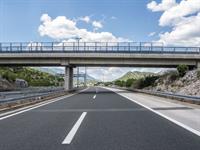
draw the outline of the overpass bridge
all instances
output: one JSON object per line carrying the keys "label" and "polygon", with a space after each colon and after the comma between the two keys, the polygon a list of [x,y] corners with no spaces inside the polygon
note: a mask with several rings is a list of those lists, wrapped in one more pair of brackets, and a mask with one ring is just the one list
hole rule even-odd
{"label": "overpass bridge", "polygon": [[41,66],[65,66],[65,88],[68,89],[72,88],[73,68],[79,66],[105,66],[136,67],[175,67],[180,64],[185,64],[191,67],[195,67],[200,68],[200,47],[166,47],[159,43],[135,42],[73,42],[66,42],[62,43],[56,42],[34,42],[18,43],[0,43],[0,65],[4,66],[6,65]]}

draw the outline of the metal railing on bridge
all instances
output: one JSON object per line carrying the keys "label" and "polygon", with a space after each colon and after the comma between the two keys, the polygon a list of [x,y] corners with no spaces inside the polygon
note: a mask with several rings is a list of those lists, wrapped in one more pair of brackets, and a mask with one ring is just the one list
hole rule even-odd
{"label": "metal railing on bridge", "polygon": [[93,53],[107,53],[105,52],[114,53],[185,53],[200,54],[200,47],[176,47],[171,46],[165,47],[162,43],[136,42],[31,42],[27,43],[23,42],[15,42],[11,43],[0,43],[0,53],[31,53],[50,53],[48,52],[55,53],[63,52],[68,53],[88,53],[86,52]]}

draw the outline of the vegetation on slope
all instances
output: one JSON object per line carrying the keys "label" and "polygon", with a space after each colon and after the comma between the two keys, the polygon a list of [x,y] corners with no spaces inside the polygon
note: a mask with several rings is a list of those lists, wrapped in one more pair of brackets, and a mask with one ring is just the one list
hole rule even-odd
{"label": "vegetation on slope", "polygon": [[63,78],[61,77],[56,76],[48,73],[42,72],[32,68],[28,67],[0,67],[0,76],[5,79],[9,81],[10,82],[14,82],[17,78],[26,80],[30,86],[57,86],[61,84],[63,82]]}
{"label": "vegetation on slope", "polygon": [[176,70],[174,70],[168,71],[161,75],[149,73],[131,72],[129,72],[122,77],[115,81],[111,83],[110,82],[103,85],[105,85],[109,86],[113,85],[121,87],[125,87],[132,88],[141,89],[145,88],[145,89],[161,91],[168,92],[172,92],[184,94],[195,95],[200,95],[200,70],[195,70],[189,71],[189,69],[187,65],[182,64],[182,65],[177,66]]}
{"label": "vegetation on slope", "polygon": [[127,79],[132,79],[136,80],[147,77],[148,76],[156,75],[154,73],[146,72],[141,72],[137,71],[131,72],[132,71],[126,73],[126,74],[116,80],[125,81],[129,80]]}
{"label": "vegetation on slope", "polygon": [[156,74],[147,72],[140,72],[137,71],[133,72],[129,72],[124,75],[118,79],[114,81],[114,84],[121,87],[127,87],[142,88],[150,85],[153,84],[154,81],[158,78]]}

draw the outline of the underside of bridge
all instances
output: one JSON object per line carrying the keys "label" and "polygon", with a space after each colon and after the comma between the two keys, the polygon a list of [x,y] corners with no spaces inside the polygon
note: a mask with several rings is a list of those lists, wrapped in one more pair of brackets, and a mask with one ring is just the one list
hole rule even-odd
{"label": "underside of bridge", "polygon": [[65,77],[64,75],[65,82],[64,86],[66,90],[71,90],[73,87],[73,68],[80,66],[93,67],[93,66],[100,67],[106,66],[113,67],[150,67],[174,68],[181,64],[184,64],[189,66],[190,69],[195,67],[200,69],[200,55],[195,53],[137,53],[121,53],[111,52],[101,53],[95,52],[79,53],[71,52],[66,53],[62,52],[57,53],[55,52],[49,53],[24,52],[16,53],[18,52],[12,53],[5,52],[0,54],[0,66],[65,66]]}

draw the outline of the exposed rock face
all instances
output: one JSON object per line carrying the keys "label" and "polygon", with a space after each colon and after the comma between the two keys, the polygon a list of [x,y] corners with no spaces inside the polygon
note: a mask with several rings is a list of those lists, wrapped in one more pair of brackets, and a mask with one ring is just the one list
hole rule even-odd
{"label": "exposed rock face", "polygon": [[184,77],[180,78],[173,78],[171,74],[167,75],[166,76],[162,78],[162,77],[156,81],[156,86],[154,87],[147,87],[146,89],[158,91],[168,92],[181,94],[188,95],[193,95],[200,96],[200,78],[198,76],[198,70],[192,70],[187,72]]}
{"label": "exposed rock face", "polygon": [[0,91],[4,91],[13,90],[15,87],[9,82],[5,79],[2,79],[0,76]]}
{"label": "exposed rock face", "polygon": [[29,87],[28,86],[28,82],[22,79],[16,79],[15,82],[16,87],[23,88]]}

